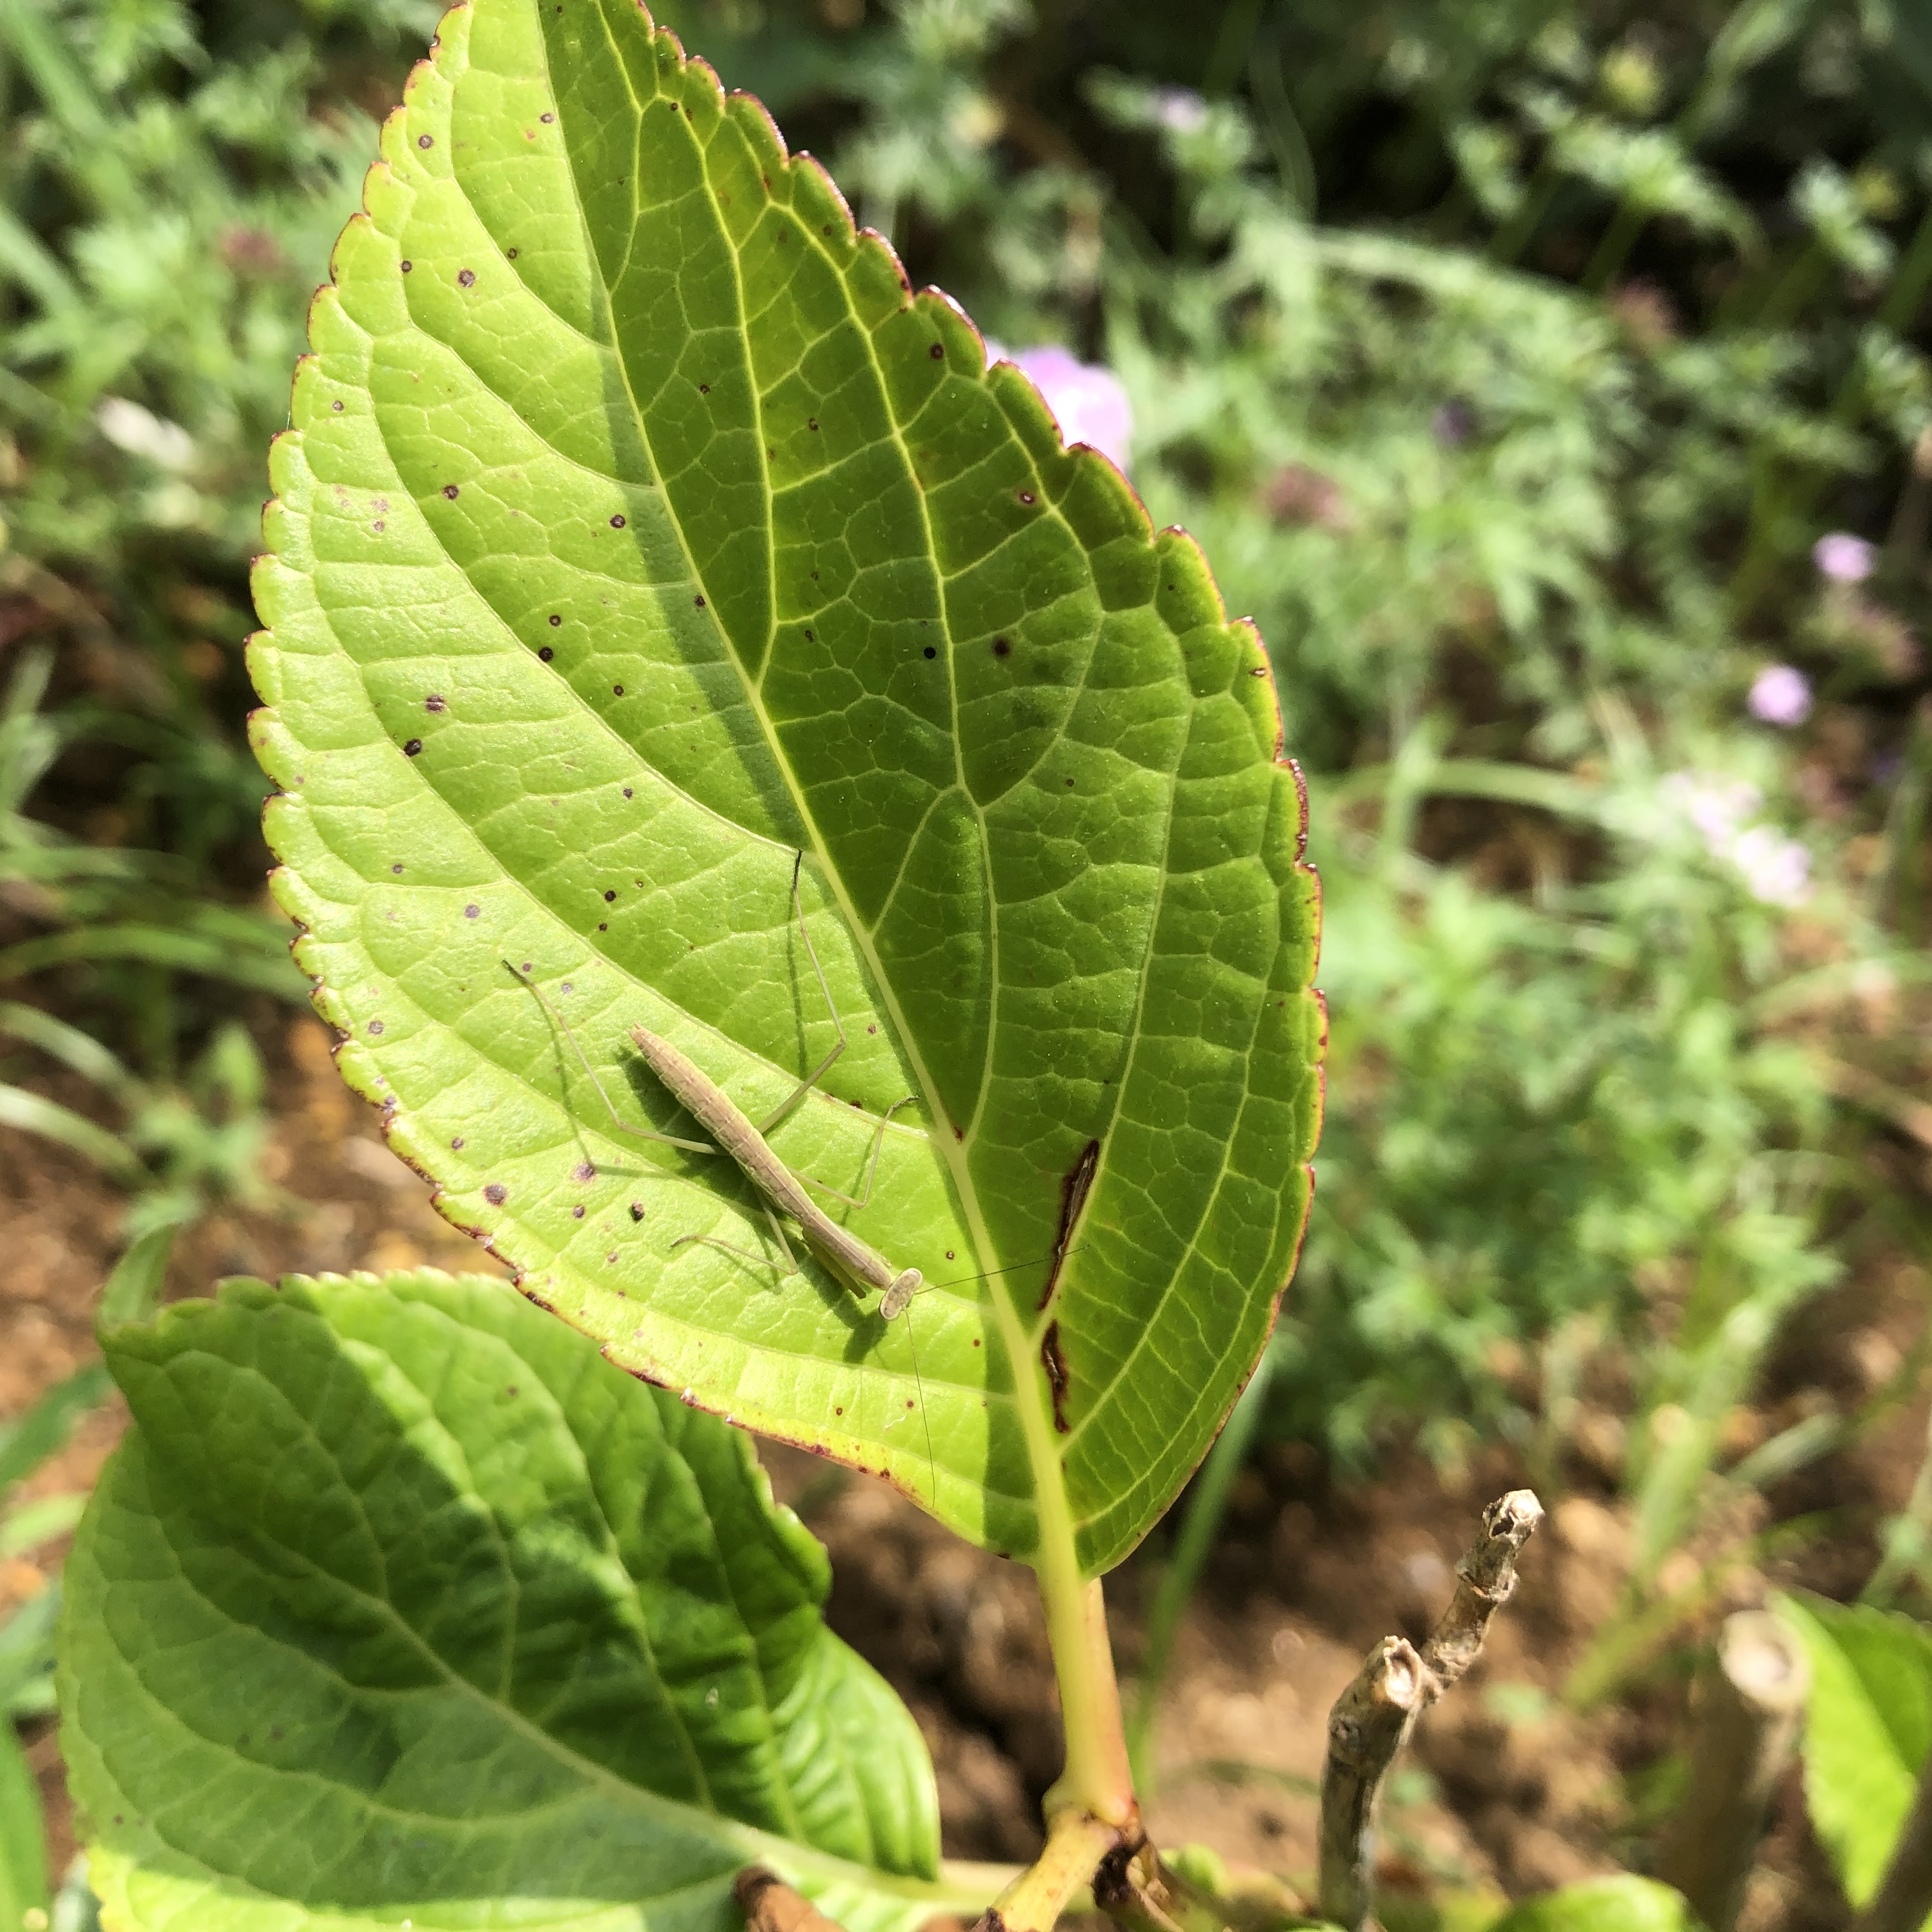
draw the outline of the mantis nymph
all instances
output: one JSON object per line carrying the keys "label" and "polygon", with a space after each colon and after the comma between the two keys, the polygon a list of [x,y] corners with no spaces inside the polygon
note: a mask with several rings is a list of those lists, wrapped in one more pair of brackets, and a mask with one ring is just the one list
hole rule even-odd
{"label": "mantis nymph", "polygon": [[[898,1269],[874,1249],[836,1222],[811,1198],[801,1180],[775,1154],[764,1137],[827,1072],[848,1045],[843,1025],[806,926],[798,886],[802,852],[794,862],[791,897],[800,934],[838,1033],[837,1042],[820,1063],[761,1124],[754,1124],[726,1094],[675,1046],[640,1024],[630,1029],[630,1039],[662,1084],[712,1136],[716,1144],[686,1140],[623,1121],[566,1022],[532,979],[506,959],[503,963],[536,997],[576,1054],[615,1126],[628,1134],[702,1154],[724,1153],[735,1162],[762,1195],[766,1216],[785,1258],[783,1276],[797,1272],[797,1264],[778,1216],[790,1216],[811,1246],[833,1264],[835,1272],[861,1294],[868,1286],[883,1291],[879,1316],[888,1322],[904,1313],[924,1282],[919,1269]],[[823,1191],[856,1208],[863,1208],[871,1198],[886,1124],[905,1099],[888,1108],[878,1121],[862,1193],[855,1196],[816,1182]],[[709,1234],[682,1235],[671,1245],[705,1243],[760,1266],[768,1260]],[[926,1422],[929,1465],[932,1458],[929,1418]],[[915,1349],[913,1364],[916,1382],[919,1378]]]}
{"label": "mantis nymph", "polygon": [[[834,1221],[812,1200],[800,1180],[781,1161],[764,1138],[828,1072],[848,1043],[805,922],[798,886],[802,852],[794,865],[790,897],[799,929],[837,1031],[837,1042],[820,1063],[763,1122],[754,1125],[728,1094],[671,1043],[639,1024],[629,1030],[632,1040],[658,1079],[713,1137],[716,1145],[686,1140],[623,1121],[568,1024],[535,981],[506,959],[504,964],[533,992],[572,1046],[614,1124],[622,1132],[700,1153],[728,1154],[765,1197],[766,1214],[786,1259],[785,1274],[797,1268],[777,1214],[788,1214],[799,1226],[808,1241],[851,1282],[884,1291],[878,1313],[888,1322],[900,1316],[924,1283],[920,1270],[896,1268],[875,1250]],[[854,1196],[819,1183],[822,1191],[855,1208],[862,1208],[871,1198],[886,1125],[910,1096],[890,1106],[878,1121],[862,1194]],[[762,1265],[766,1259],[710,1236],[693,1234],[672,1244],[706,1243]]]}
{"label": "mantis nymph", "polygon": [[[798,870],[806,856],[801,851],[792,864],[792,911],[839,1040],[823,1060],[755,1126],[725,1090],[647,1026],[633,1026],[629,1035],[650,1069],[716,1142],[686,1140],[622,1120],[574,1034],[534,979],[504,959],[504,965],[527,986],[570,1046],[618,1131],[698,1154],[728,1154],[765,1200],[765,1215],[784,1256],[784,1275],[796,1275],[799,1265],[778,1215],[790,1214],[809,1244],[856,1292],[881,1288],[878,1317],[889,1322],[905,1312],[924,1281],[916,1268],[899,1268],[826,1214],[764,1138],[824,1076],[846,1048],[845,1029],[806,925],[806,909],[798,897]],[[846,1194],[829,1186],[824,1192],[857,1208],[870,1201],[887,1122],[907,1102],[898,1099],[879,1117],[862,1194]],[[912,1379],[922,1388],[919,1413],[926,1421],[926,1462],[937,1502],[937,1474],[933,1474],[933,1424],[926,1412],[918,1354],[908,1322],[905,1346],[912,1349]],[[671,1248],[701,1241],[759,1266],[766,1258],[710,1234],[680,1234]]]}

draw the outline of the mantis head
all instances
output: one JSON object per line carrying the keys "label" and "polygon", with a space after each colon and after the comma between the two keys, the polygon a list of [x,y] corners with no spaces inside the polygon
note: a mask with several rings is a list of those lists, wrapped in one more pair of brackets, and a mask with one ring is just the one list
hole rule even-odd
{"label": "mantis head", "polygon": [[901,1273],[884,1292],[879,1308],[880,1316],[885,1321],[890,1321],[902,1315],[922,1284],[922,1275],[917,1269],[908,1269]]}

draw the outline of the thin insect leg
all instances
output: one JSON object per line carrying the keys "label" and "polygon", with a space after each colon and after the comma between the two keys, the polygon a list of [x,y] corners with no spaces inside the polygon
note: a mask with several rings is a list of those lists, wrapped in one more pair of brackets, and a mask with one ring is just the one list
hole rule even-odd
{"label": "thin insect leg", "polygon": [[767,1221],[785,1258],[786,1265],[783,1273],[790,1274],[799,1272],[798,1264],[778,1214],[769,1203],[762,1203]]}
{"label": "thin insect leg", "polygon": [[886,1126],[893,1114],[916,1097],[910,1096],[892,1104],[879,1118],[862,1193],[854,1196],[802,1174],[798,1177],[802,1182],[820,1192],[858,1210],[867,1206],[872,1196]]}
{"label": "thin insect leg", "polygon": [[[672,1249],[688,1244],[710,1245],[760,1268],[775,1266],[769,1255],[755,1254],[713,1236],[694,1234],[678,1238],[670,1244]],[[765,1209],[766,1218],[785,1257],[785,1266],[776,1270],[782,1278],[799,1273],[797,1263],[776,1215],[767,1204]]]}
{"label": "thin insect leg", "polygon": [[757,1124],[760,1134],[768,1134],[824,1076],[845,1050],[848,1042],[842,1022],[830,991],[829,983],[812,944],[802,910],[799,878],[803,856],[802,848],[796,856],[791,890],[792,903],[800,932],[837,1033],[837,1041],[817,1067],[801,1081],[790,1095],[762,1121]]}
{"label": "thin insect leg", "polygon": [[625,1122],[618,1114],[596,1072],[567,1022],[532,979],[506,958],[502,962],[536,997],[548,1018],[570,1045],[614,1126],[626,1133],[696,1153],[714,1155],[719,1150],[708,1143],[699,1143]]}
{"label": "thin insect leg", "polygon": [[928,1450],[929,1502],[936,1513],[938,1505],[936,1465],[932,1435],[929,1412],[924,1400],[922,1383],[917,1362],[916,1345],[914,1338],[914,1327],[909,1306],[905,1312],[905,1326]]}

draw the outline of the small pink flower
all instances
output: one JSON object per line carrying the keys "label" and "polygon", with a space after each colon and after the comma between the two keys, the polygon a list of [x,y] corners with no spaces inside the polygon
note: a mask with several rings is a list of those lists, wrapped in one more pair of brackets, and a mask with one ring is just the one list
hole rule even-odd
{"label": "small pink flower", "polygon": [[1751,826],[1738,836],[1730,856],[1752,895],[1763,903],[1792,907],[1804,904],[1812,895],[1809,852],[1804,846],[1766,825]]}
{"label": "small pink flower", "polygon": [[1662,786],[1665,796],[1684,812],[1714,856],[1726,857],[1741,826],[1762,801],[1759,789],[1745,781],[1730,779],[1713,774],[1682,772],[1667,776]]}
{"label": "small pink flower", "polygon": [[1695,828],[1712,857],[1733,868],[1751,894],[1762,903],[1792,908],[1805,903],[1813,894],[1810,852],[1805,846],[1767,824],[1744,823],[1762,802],[1758,788],[1746,782],[1708,772],[1678,772],[1664,778],[1662,794]]}
{"label": "small pink flower", "polygon": [[1003,359],[1012,362],[1032,381],[1056,418],[1066,444],[1087,443],[1126,471],[1132,436],[1132,412],[1126,392],[1119,378],[1104,366],[1084,364],[1063,346],[1050,345],[1010,352],[989,339],[986,345],[989,362]]}
{"label": "small pink flower", "polygon": [[1786,728],[1804,723],[1813,709],[1813,694],[1809,680],[1798,669],[1787,664],[1773,664],[1762,670],[1751,686],[1747,701],[1750,714],[1764,722]]}
{"label": "small pink flower", "polygon": [[1835,583],[1857,583],[1870,577],[1877,566],[1878,552],[1874,544],[1848,532],[1832,532],[1820,538],[1812,550],[1814,562],[1822,574]]}
{"label": "small pink flower", "polygon": [[1154,117],[1159,124],[1169,131],[1185,135],[1197,132],[1205,125],[1208,117],[1208,103],[1199,93],[1182,86],[1168,86],[1156,89],[1153,98]]}

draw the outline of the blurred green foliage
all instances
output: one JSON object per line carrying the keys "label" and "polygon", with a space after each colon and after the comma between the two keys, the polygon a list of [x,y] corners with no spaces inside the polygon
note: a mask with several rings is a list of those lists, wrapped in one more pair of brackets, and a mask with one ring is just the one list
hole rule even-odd
{"label": "blurred green foliage", "polygon": [[[1932,16],[1902,1],[1212,0],[1180,12],[1083,0],[684,0],[664,17],[830,162],[859,211],[1005,344],[1060,342],[1119,372],[1136,412],[1132,474],[1157,520],[1185,523],[1270,645],[1326,881],[1331,1103],[1309,1248],[1278,1331],[1269,1420],[1359,1464],[1403,1430],[1444,1458],[1509,1433],[1560,1479],[1565,1430],[1592,1395],[1643,1418],[1615,1454],[1637,1503],[1640,1588],[1726,1496],[1786,1474],[1843,1441],[1865,1412],[1808,1418],[1745,1454],[1724,1436],[1798,1306],[1874,1256],[1924,1252],[1926,844],[1932,737],[1922,652],[1932,509],[1932,382],[1924,311],[1932,262]],[[152,976],[268,968],[237,941],[196,955],[189,941],[253,919],[256,776],[242,742],[244,566],[306,300],[430,12],[416,0],[181,6],[169,0],[18,0],[0,10],[1,650],[56,647],[52,686],[14,699],[16,739],[43,731],[39,764],[0,793],[0,970],[45,994],[86,954],[94,1026],[154,1037]],[[1780,722],[1751,710],[1761,674],[1798,670]],[[119,922],[123,952],[74,934]]]}

